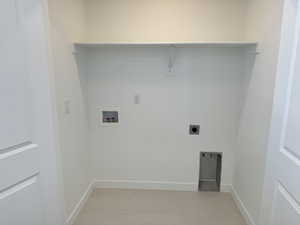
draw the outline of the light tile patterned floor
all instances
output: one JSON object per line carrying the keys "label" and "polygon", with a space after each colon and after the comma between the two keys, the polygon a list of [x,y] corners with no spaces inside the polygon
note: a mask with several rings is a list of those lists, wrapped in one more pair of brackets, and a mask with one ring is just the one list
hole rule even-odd
{"label": "light tile patterned floor", "polygon": [[226,193],[194,192],[161,191],[147,190],[136,190],[102,189],[97,189],[92,194],[90,198],[78,217],[74,225],[246,225],[233,200],[230,194]]}

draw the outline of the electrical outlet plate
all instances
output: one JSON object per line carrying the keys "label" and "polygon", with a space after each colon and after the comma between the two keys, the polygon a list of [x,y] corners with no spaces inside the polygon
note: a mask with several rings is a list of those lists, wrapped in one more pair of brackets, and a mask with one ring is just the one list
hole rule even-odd
{"label": "electrical outlet plate", "polygon": [[192,135],[200,135],[200,125],[190,125],[189,128],[189,134]]}

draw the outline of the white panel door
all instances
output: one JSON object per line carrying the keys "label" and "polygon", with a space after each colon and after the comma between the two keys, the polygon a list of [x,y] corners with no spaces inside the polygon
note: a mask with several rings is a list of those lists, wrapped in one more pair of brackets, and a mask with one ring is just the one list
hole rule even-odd
{"label": "white panel door", "polygon": [[[57,215],[47,215],[48,206],[43,201],[47,195],[52,195],[43,192],[42,183],[42,176],[46,176],[46,173],[41,176],[42,155],[46,152],[37,141],[36,135],[38,124],[37,118],[34,113],[35,106],[33,86],[37,84],[32,81],[32,72],[35,69],[30,68],[29,57],[31,57],[33,52],[28,44],[26,29],[32,29],[33,32],[35,27],[30,27],[30,23],[24,24],[24,12],[36,11],[38,5],[41,1],[36,1],[38,4],[32,4],[34,1],[14,0],[0,0],[0,225],[44,225],[49,224],[46,218],[50,216],[54,217]],[[30,21],[42,21],[33,16],[28,14]],[[39,64],[39,58],[37,58],[35,63]],[[41,37],[37,32],[36,37]],[[38,74],[42,77],[46,74]],[[53,203],[49,201],[49,206]]]}
{"label": "white panel door", "polygon": [[[269,154],[269,160],[266,180],[262,212],[262,217],[268,215],[267,220],[262,220],[261,224],[282,225],[300,225],[300,25],[299,0],[286,0],[284,7],[283,21],[280,54],[278,68],[278,75],[275,92],[274,105]],[[269,203],[270,212],[268,213],[268,205]]]}

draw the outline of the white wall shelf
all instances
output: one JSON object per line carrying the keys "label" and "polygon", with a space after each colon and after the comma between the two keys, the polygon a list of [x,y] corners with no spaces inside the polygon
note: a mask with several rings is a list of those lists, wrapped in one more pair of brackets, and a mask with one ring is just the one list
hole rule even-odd
{"label": "white wall shelf", "polygon": [[219,47],[244,47],[257,46],[258,42],[248,42],[238,41],[234,41],[232,42],[156,42],[140,43],[136,42],[132,43],[126,42],[106,43],[104,43],[80,42],[74,43],[75,46],[96,47],[101,46],[179,46],[183,47],[188,46],[203,46],[214,47],[212,46]]}

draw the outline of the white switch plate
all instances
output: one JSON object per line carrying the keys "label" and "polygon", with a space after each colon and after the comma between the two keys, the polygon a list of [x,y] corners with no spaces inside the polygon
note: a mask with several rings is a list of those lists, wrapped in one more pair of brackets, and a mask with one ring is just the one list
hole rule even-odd
{"label": "white switch plate", "polygon": [[134,104],[140,104],[140,95],[139,94],[135,94],[134,99]]}
{"label": "white switch plate", "polygon": [[71,114],[71,109],[70,104],[71,104],[70,100],[65,100],[64,103],[64,113],[68,115],[69,114]]}

